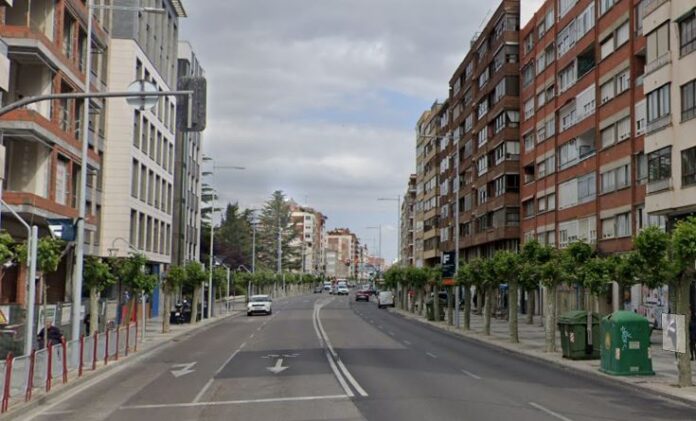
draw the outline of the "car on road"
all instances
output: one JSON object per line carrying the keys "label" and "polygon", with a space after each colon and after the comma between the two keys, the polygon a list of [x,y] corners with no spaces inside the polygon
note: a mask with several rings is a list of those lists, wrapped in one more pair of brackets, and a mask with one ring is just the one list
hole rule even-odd
{"label": "car on road", "polygon": [[391,307],[395,307],[394,296],[392,291],[380,291],[378,295],[377,302],[378,308]]}
{"label": "car on road", "polygon": [[360,290],[356,292],[355,297],[355,301],[364,301],[369,302],[370,300],[370,292],[366,290]]}
{"label": "car on road", "polygon": [[247,307],[247,316],[251,316],[254,314],[258,314],[260,313],[268,315],[272,314],[272,298],[268,295],[252,295],[249,300]]}
{"label": "car on road", "polygon": [[337,287],[336,294],[339,295],[349,295],[349,290],[347,286],[345,285],[340,285]]}
{"label": "car on road", "polygon": [[316,294],[317,293],[322,293],[324,289],[324,287],[322,286],[317,286],[315,287],[313,292]]}

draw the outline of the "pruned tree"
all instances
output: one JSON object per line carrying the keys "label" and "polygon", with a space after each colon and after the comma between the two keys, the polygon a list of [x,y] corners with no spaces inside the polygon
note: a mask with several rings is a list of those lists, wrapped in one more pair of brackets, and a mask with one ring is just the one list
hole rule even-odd
{"label": "pruned tree", "polygon": [[[196,323],[198,320],[198,307],[200,303],[202,285],[207,279],[207,274],[201,263],[197,262],[190,262],[185,265],[186,279],[184,284],[192,293],[192,310],[191,323]],[[200,312],[203,313],[203,307]]]}
{"label": "pruned tree", "polygon": [[110,266],[100,258],[95,256],[86,256],[84,264],[83,280],[85,285],[89,291],[89,328],[88,336],[99,330],[99,301],[101,293],[117,281],[111,270]]}
{"label": "pruned tree", "polygon": [[494,275],[498,282],[503,281],[508,284],[508,320],[510,341],[514,343],[519,343],[517,306],[518,294],[519,278],[521,262],[520,256],[516,252],[505,250],[501,250],[496,253],[492,259]]}
{"label": "pruned tree", "polygon": [[168,333],[170,330],[170,320],[169,315],[172,305],[172,297],[177,290],[182,287],[186,280],[186,271],[183,266],[176,265],[172,265],[162,280],[162,287],[164,294],[164,313],[162,321],[162,333]]}

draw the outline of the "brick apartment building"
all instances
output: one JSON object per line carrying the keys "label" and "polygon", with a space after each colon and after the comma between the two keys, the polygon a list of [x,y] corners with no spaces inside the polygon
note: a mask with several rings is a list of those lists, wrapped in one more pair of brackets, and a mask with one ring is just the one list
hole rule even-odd
{"label": "brick apartment building", "polygon": [[408,183],[401,205],[401,214],[400,218],[401,230],[400,229],[401,236],[400,240],[401,252],[401,260],[400,264],[407,266],[414,266],[414,218],[416,195],[416,175],[411,173]]}
{"label": "brick apartment building", "polygon": [[327,262],[327,276],[346,279],[355,279],[359,272],[360,251],[359,248],[360,244],[356,235],[347,228],[335,228],[327,233],[327,259],[330,254],[331,263]]}
{"label": "brick apartment building", "polygon": [[325,249],[324,245],[325,241],[325,223],[328,218],[321,213],[311,208],[291,203],[291,222],[299,234],[297,241],[293,246],[299,248],[300,268],[301,273],[318,274],[324,272],[325,258]]}
{"label": "brick apartment building", "polygon": [[[80,158],[82,130],[89,129],[86,254],[94,254],[99,242],[99,224],[102,201],[102,159],[105,143],[105,101],[94,99],[89,122],[83,122],[83,100],[55,100],[35,103],[0,117],[0,126],[6,151],[3,198],[22,218],[40,227],[39,237],[48,235],[47,218],[78,218],[78,180],[85,171]],[[83,92],[86,73],[87,39],[86,27],[88,13],[84,0],[16,0],[10,5],[0,1],[0,36],[6,46],[9,60],[9,85],[1,101],[5,105],[25,97],[54,93]],[[96,92],[106,91],[107,82],[109,32],[111,25],[110,13],[95,8],[91,91]],[[75,253],[72,247],[63,257],[57,271],[46,277],[46,294],[48,303],[66,302],[70,299],[71,262]],[[15,266],[4,268],[0,289],[0,303],[24,305],[27,276],[23,267]],[[4,208],[2,215],[3,227],[18,241],[26,241],[26,229]],[[10,323],[15,323],[14,315],[22,312],[10,311]],[[41,291],[37,291],[37,297],[41,298]],[[95,0],[96,5],[105,3]]]}

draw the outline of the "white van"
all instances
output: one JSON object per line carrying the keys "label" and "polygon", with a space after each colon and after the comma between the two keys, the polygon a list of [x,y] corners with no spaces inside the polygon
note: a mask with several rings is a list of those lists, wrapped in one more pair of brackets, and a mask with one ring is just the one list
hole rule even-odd
{"label": "white van", "polygon": [[394,296],[392,291],[380,291],[378,295],[377,302],[378,308],[391,307],[395,307]]}

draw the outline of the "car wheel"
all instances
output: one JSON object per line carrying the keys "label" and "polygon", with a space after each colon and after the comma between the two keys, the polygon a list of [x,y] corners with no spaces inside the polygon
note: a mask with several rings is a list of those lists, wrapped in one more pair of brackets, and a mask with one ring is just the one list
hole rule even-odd
{"label": "car wheel", "polygon": [[268,311],[268,315],[272,315],[272,309]]}
{"label": "car wheel", "polygon": [[252,313],[251,312],[247,312],[247,317],[251,317],[252,315]]}

